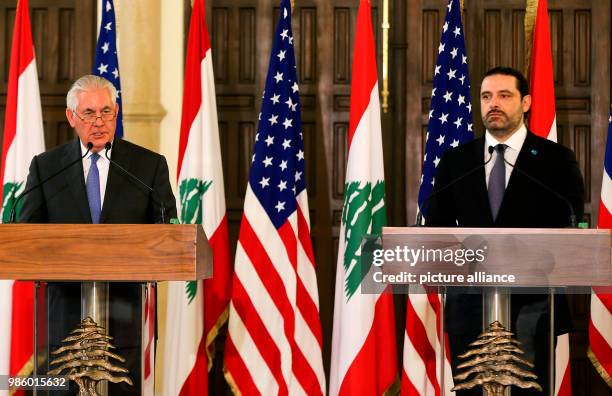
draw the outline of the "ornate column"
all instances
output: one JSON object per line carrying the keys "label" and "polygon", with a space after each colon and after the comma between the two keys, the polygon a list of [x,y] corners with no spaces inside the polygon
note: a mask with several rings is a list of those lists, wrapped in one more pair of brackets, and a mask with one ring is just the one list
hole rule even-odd
{"label": "ornate column", "polygon": [[161,24],[160,19],[161,5],[160,0],[115,0],[115,5],[118,12],[118,41],[124,112],[124,130],[126,139],[155,151],[159,153],[160,145],[160,124],[166,112],[160,102],[161,36]]}

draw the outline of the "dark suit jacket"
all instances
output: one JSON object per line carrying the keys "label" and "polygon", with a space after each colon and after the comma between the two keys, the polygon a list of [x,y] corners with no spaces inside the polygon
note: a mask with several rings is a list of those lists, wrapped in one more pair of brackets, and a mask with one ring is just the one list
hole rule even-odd
{"label": "dark suit jacket", "polygon": [[[438,166],[426,222],[428,226],[468,227],[547,228],[562,228],[570,225],[570,210],[567,203],[516,170],[521,170],[560,194],[570,202],[578,220],[582,218],[584,210],[584,187],[582,177],[573,152],[561,145],[528,133],[511,174],[496,221],[493,220],[489,205],[484,166],[485,141],[483,137],[446,152]],[[465,351],[481,330],[482,318],[482,297],[477,294],[449,294],[447,298],[445,314],[453,358],[453,368],[458,362],[456,355]],[[547,305],[544,295],[521,294],[512,296],[512,331],[536,334],[536,351],[529,358],[536,361],[536,371],[540,378],[540,384],[546,386],[546,342],[542,342],[542,334],[546,334],[545,320],[539,312]],[[563,334],[571,329],[566,298],[556,298],[556,334]],[[526,327],[533,327],[524,331],[516,328],[519,315],[523,315],[520,320],[524,325],[526,316],[537,317]],[[453,181],[469,173],[470,174],[450,187]],[[534,340],[522,339],[526,344],[533,345]],[[530,394],[513,390],[513,394]],[[457,396],[469,394],[461,392]]]}
{"label": "dark suit jacket", "polygon": [[[155,198],[149,190],[123,173],[116,166],[110,165],[100,223],[116,223],[131,224],[156,223],[161,221],[159,199],[163,202],[166,209],[166,223],[169,218],[176,217],[176,205],[169,181],[168,166],[163,156],[129,142],[116,138],[112,150],[112,159],[153,188],[159,198]],[[91,218],[85,184],[82,162],[78,163],[26,196],[20,214],[20,221],[32,223],[91,223]],[[79,139],[67,143],[34,157],[30,166],[26,189],[38,183],[64,166],[80,157],[81,151]]]}
{"label": "dark suit jacket", "polygon": [[[115,138],[111,158],[156,191],[156,197],[146,188],[110,163],[100,223],[140,224],[161,222],[160,203],[165,205],[165,221],[177,216],[175,201],[170,185],[168,167],[164,157],[137,145]],[[20,222],[39,223],[92,223],[85,183],[82,160],[77,163],[26,196],[20,215]],[[138,284],[110,284],[109,292],[110,296],[109,307],[110,315],[108,333],[116,338],[112,342],[117,348],[117,352],[127,359],[126,366],[135,385],[131,387],[124,384],[109,384],[109,395],[140,395],[141,310],[140,306],[141,290]],[[80,321],[80,285],[76,283],[50,283],[46,287],[47,311],[47,339],[50,351],[62,345],[61,341]],[[79,139],[67,143],[34,157],[30,166],[26,189],[33,186],[71,162],[81,157],[81,148]],[[94,263],[96,256],[104,254],[104,245],[96,252],[83,252],[83,256],[91,256]],[[71,393],[54,391],[52,395],[75,394],[76,389],[72,384]]]}
{"label": "dark suit jacket", "polygon": [[[493,221],[489,205],[484,166],[451,187],[438,194],[435,193],[455,179],[484,164],[485,139],[482,137],[445,153],[437,168],[434,189],[432,193],[426,223],[433,226],[490,227],[512,227],[557,228],[570,226],[570,213],[567,203],[533,182],[516,170],[512,171],[496,221]],[[532,134],[528,133],[516,162],[515,167],[530,175],[566,198],[571,204],[579,221],[584,211],[584,187],[582,177],[573,152],[563,146]]]}

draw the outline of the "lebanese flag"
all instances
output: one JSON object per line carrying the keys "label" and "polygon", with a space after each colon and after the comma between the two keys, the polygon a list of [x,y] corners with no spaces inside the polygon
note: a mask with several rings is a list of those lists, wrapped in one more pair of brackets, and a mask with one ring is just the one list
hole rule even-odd
{"label": "lebanese flag", "polygon": [[[536,19],[533,31],[533,40],[530,67],[530,91],[532,98],[532,102],[529,119],[529,130],[537,135],[556,142],[557,138],[553,68],[548,12],[547,0],[538,0]],[[571,396],[572,392],[571,385],[571,378],[569,344],[569,334],[564,334],[557,337],[557,343],[555,353],[555,396]]]}
{"label": "lebanese flag", "polygon": [[534,133],[553,141],[557,141],[556,115],[555,106],[554,83],[551,43],[549,27],[549,21],[547,9],[547,0],[538,0],[537,12],[535,23],[533,30],[533,40],[530,65],[530,93],[532,97],[531,111],[529,118],[529,129]]}
{"label": "lebanese flag", "polygon": [[[34,156],[44,151],[44,137],[38,80],[27,0],[19,0],[17,7],[12,42],[5,121],[3,138],[1,175],[3,191],[1,216],[4,223],[8,220],[16,197],[23,192],[30,162]],[[33,308],[34,288],[31,282],[0,281],[0,375],[29,375],[33,367]],[[0,395],[8,395],[8,391],[0,390]],[[21,204],[17,208],[18,215]]]}
{"label": "lebanese flag", "polygon": [[380,234],[386,222],[386,214],[384,198],[384,178],[381,121],[374,40],[369,0],[361,0],[357,18],[353,61],[348,148],[349,146],[336,278],[334,316],[329,395],[382,395],[398,381],[395,338],[395,321],[392,294],[385,292],[378,294],[365,294],[361,292],[362,272],[360,267],[361,239],[364,234]]}
{"label": "lebanese flag", "polygon": [[178,180],[180,216],[181,223],[202,224],[213,251],[213,278],[202,282],[170,282],[168,292],[167,341],[165,356],[165,395],[207,395],[207,371],[212,366],[213,342],[219,329],[227,321],[232,269],[230,259],[226,209],[213,70],[210,41],[205,16],[205,5],[203,0],[195,0],[191,16],[186,62],[178,166]]}

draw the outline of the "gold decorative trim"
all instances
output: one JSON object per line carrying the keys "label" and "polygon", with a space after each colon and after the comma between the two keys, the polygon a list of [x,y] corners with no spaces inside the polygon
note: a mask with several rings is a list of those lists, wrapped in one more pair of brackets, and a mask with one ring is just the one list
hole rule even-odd
{"label": "gold decorative trim", "polygon": [[399,395],[400,391],[400,381],[397,377],[395,380],[390,386],[383,394],[383,396],[394,396]]}
{"label": "gold decorative trim", "polygon": [[524,21],[525,33],[525,55],[524,74],[529,81],[530,65],[533,43],[533,33],[535,25],[537,14],[538,4],[538,0],[527,0],[526,3],[525,17]]}
{"label": "gold decorative trim", "polygon": [[213,363],[213,359],[215,352],[215,348],[214,341],[221,327],[227,322],[229,315],[229,306],[228,304],[217,320],[215,324],[211,329],[206,336],[206,351],[208,359],[208,371],[210,371],[212,367]]}
{"label": "gold decorative trim", "polygon": [[588,349],[587,355],[596,370],[604,380],[611,389],[612,387],[612,379],[609,374],[603,367],[595,355],[592,351],[590,347]]}
{"label": "gold decorative trim", "polygon": [[[31,355],[22,368],[18,371],[17,375],[20,376],[29,376],[33,371],[33,365],[34,367],[33,360],[33,355]],[[9,392],[9,396],[13,396],[16,392],[18,390],[14,389],[10,389]]]}
{"label": "gold decorative trim", "polygon": [[223,371],[226,381],[230,387],[232,394],[236,396],[241,396],[241,393],[238,388],[231,374],[227,369],[224,363]]}

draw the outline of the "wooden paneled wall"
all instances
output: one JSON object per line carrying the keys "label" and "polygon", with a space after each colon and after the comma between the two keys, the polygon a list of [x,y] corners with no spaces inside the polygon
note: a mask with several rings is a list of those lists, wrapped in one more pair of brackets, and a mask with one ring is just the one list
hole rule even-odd
{"label": "wooden paneled wall", "polygon": [[[73,138],[74,134],[66,120],[65,113],[66,104],[65,96],[72,82],[78,77],[91,71],[96,36],[95,19],[96,0],[30,0],[30,14],[42,105],[46,149],[51,148]],[[3,132],[11,43],[16,7],[16,0],[0,0],[0,132]]]}
{"label": "wooden paneled wall", "polygon": [[[318,277],[324,340],[325,368],[329,365],[336,259],[346,163],[351,73],[357,0],[296,0],[293,23],[301,99],[311,223]],[[586,210],[593,224],[597,216],[610,98],[610,23],[612,19],[610,0],[548,0],[554,65],[559,142],[575,150],[587,187]],[[215,71],[227,205],[232,246],[236,242],[274,27],[278,13],[278,0],[208,0],[206,4]],[[430,96],[441,26],[445,14],[446,0],[391,0],[390,57],[390,111],[382,115],[388,212],[388,224],[401,226],[412,223],[415,214]],[[47,148],[71,138],[72,134],[64,120],[64,96],[72,79],[90,70],[95,42],[95,0],[30,0],[44,116]],[[464,20],[476,133],[482,134],[482,124],[479,120],[478,90],[481,77],[488,68],[503,63],[523,70],[525,60],[524,23],[525,0],[465,0]],[[588,296],[576,296],[572,301],[576,331],[571,337],[574,395],[611,395],[586,359]],[[0,131],[3,125],[6,86],[15,0],[0,0],[0,85]],[[218,363],[210,381],[211,394],[229,393]],[[380,60],[381,0],[372,0],[372,14]],[[398,341],[403,341],[404,299],[399,296],[397,307]],[[219,359],[223,346],[223,334],[217,343]],[[184,0],[187,25],[190,0]]]}

